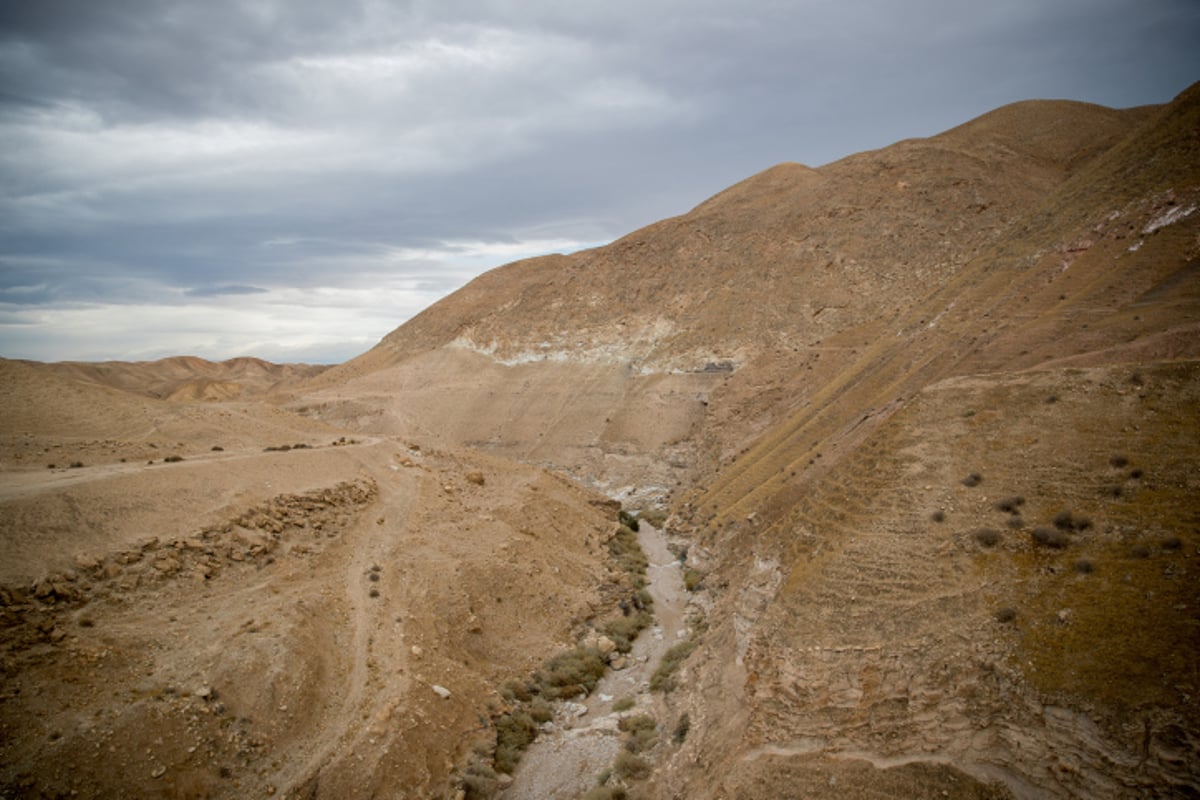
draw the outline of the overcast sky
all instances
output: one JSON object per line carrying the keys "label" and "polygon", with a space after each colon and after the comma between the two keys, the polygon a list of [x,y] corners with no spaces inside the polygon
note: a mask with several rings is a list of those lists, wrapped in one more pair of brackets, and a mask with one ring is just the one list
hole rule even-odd
{"label": "overcast sky", "polygon": [[184,353],[219,359],[240,355],[328,363],[360,354],[404,320],[485,270],[530,254],[570,251],[606,242],[663,217],[682,213],[732,183],[782,160],[818,165],[909,137],[932,135],[1010,101],[1068,97],[1117,107],[1166,102],[1200,77],[1200,3],[1195,0],[749,0],[461,1],[453,0],[0,0],[0,355],[41,360],[146,359]]}

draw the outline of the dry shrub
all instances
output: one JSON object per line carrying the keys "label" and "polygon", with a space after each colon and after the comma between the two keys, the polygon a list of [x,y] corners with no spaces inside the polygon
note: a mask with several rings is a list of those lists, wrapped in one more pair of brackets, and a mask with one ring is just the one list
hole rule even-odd
{"label": "dry shrub", "polygon": [[1069,539],[1065,533],[1054,528],[1041,526],[1036,528],[1032,531],[1031,536],[1033,543],[1038,546],[1054,549],[1064,549],[1069,543]]}
{"label": "dry shrub", "polygon": [[1001,541],[1001,533],[997,530],[990,528],[981,528],[976,530],[973,534],[974,539],[982,546],[986,548],[992,548]]}

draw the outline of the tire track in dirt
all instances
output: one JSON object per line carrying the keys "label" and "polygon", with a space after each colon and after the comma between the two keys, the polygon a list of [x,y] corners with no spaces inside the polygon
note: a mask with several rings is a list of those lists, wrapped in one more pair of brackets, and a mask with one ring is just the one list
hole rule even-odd
{"label": "tire track in dirt", "polygon": [[[132,463],[114,463],[76,468],[62,468],[51,470],[8,472],[0,474],[0,502],[68,488],[112,477],[138,474],[154,470],[186,468],[190,465],[198,465],[224,461],[238,461],[269,456],[266,452],[258,448],[232,452],[205,453],[188,457],[177,464],[158,462],[152,464]],[[352,447],[361,448],[375,445],[384,440],[378,437],[363,437],[352,444],[338,445],[339,449]],[[329,448],[321,447],[295,448],[280,455],[287,457],[295,457],[291,454],[320,452]]]}

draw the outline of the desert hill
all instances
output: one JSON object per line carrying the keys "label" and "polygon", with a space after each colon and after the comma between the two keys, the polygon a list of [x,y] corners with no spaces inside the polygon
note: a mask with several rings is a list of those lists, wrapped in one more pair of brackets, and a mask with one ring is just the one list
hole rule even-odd
{"label": "desert hill", "polygon": [[182,400],[225,400],[270,392],[319,374],[326,367],[301,364],[274,364],[257,358],[242,357],[216,362],[192,356],[177,356],[150,362],[62,362],[39,365],[58,374],[159,399]]}
{"label": "desert hill", "polygon": [[[1200,793],[1200,608],[1194,587],[1200,547],[1200,84],[1163,106],[1118,110],[1065,101],[1017,102],[946,132],[814,168],[783,163],[602,248],[496,268],[406,323],[361,357],[314,374],[247,361],[214,365],[175,359],[151,365],[41,365],[0,361],[4,421],[0,433],[0,670],[0,795],[215,797],[655,797],[1187,797]],[[583,704],[546,706],[547,686],[578,692],[564,664],[639,619],[649,598],[657,620]],[[612,497],[664,527],[642,526],[648,578],[631,572]],[[539,736],[509,779],[513,754]],[[651,678],[660,656],[677,671]]]}

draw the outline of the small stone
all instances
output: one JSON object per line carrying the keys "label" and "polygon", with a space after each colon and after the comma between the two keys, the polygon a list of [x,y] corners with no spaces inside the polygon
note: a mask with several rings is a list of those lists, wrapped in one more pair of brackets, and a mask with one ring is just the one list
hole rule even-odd
{"label": "small stone", "polygon": [[623,670],[628,667],[628,660],[625,656],[621,656],[614,659],[610,664],[611,668],[617,671]]}
{"label": "small stone", "polygon": [[597,641],[596,646],[597,649],[602,656],[610,654],[616,650],[616,643],[607,636],[600,636]]}
{"label": "small stone", "polygon": [[164,775],[166,771],[166,767],[161,765],[151,770],[151,777],[155,779],[160,778]]}
{"label": "small stone", "polygon": [[195,696],[201,699],[207,699],[212,696],[212,691],[211,687],[205,686],[201,686],[194,691]]}
{"label": "small stone", "polygon": [[80,569],[89,571],[94,570],[101,564],[97,559],[88,555],[80,554],[75,557],[75,563]]}
{"label": "small stone", "polygon": [[480,471],[470,471],[466,476],[467,481],[476,485],[483,486],[485,483],[485,475]]}
{"label": "small stone", "polygon": [[410,648],[412,655],[419,657],[423,654],[423,649],[419,646],[414,644]]}
{"label": "small stone", "polygon": [[451,696],[451,692],[444,687],[435,684],[432,687],[433,690],[437,695],[443,699],[447,699]]}

